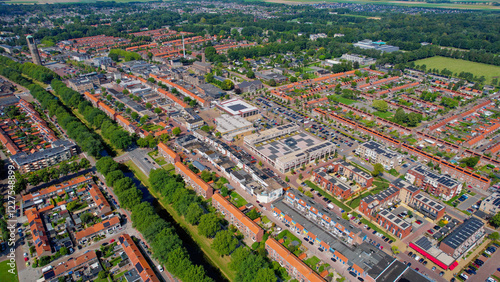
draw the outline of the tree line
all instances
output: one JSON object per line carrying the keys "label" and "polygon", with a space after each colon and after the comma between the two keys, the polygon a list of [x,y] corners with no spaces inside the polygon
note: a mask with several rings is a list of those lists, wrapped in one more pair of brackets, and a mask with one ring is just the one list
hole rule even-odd
{"label": "tree line", "polygon": [[194,265],[191,260],[186,249],[182,244],[182,241],[176,233],[173,227],[159,216],[152,205],[148,202],[142,200],[142,193],[133,182],[131,178],[125,176],[118,163],[114,161],[111,157],[103,157],[96,164],[96,170],[105,176],[107,185],[112,187],[122,207],[132,212],[131,216],[133,225],[144,237],[153,252],[153,257],[163,264],[168,271],[183,281],[204,282],[213,281],[205,272],[202,266]]}
{"label": "tree line", "polygon": [[[213,238],[211,246],[220,256],[230,255],[231,259],[230,268],[236,272],[236,281],[260,282],[263,281],[277,281],[276,275],[281,276],[284,272],[277,267],[273,268],[267,258],[264,243],[270,234],[268,233],[264,236],[263,240],[260,244],[260,252],[254,253],[247,247],[238,242],[244,237],[242,235],[234,236],[237,230],[233,225],[229,226],[225,220],[221,220],[213,207],[207,206],[204,200],[201,196],[197,196],[193,190],[187,188],[181,176],[176,174],[172,175],[165,170],[155,170],[151,171],[149,180],[151,184],[151,188],[162,196],[166,203],[170,204],[177,211],[179,215],[183,216],[189,224],[197,225],[199,234],[209,238]],[[210,178],[213,174],[204,174]]]}
{"label": "tree line", "polygon": [[[100,152],[104,149],[101,139],[98,135],[92,132],[61,103],[55,96],[48,92],[40,86],[25,78],[21,80],[15,80],[21,76],[18,70],[20,64],[2,56],[1,57],[0,64],[4,67],[0,67],[1,74],[7,74],[7,77],[17,83],[29,89],[32,96],[40,103],[42,108],[47,111],[51,117],[55,117],[59,125],[66,131],[67,135],[77,143],[82,150],[95,157],[100,156]],[[11,66],[15,66],[15,69],[4,64],[3,62],[8,60],[8,61]]]}
{"label": "tree line", "polygon": [[111,145],[116,149],[125,149],[132,144],[133,140],[129,133],[120,127],[100,109],[96,108],[89,102],[83,99],[80,93],[66,86],[62,81],[56,79],[50,84],[65,105],[73,109],[77,109],[80,114],[82,114],[86,121],[96,129],[100,129],[103,136],[110,141]]}

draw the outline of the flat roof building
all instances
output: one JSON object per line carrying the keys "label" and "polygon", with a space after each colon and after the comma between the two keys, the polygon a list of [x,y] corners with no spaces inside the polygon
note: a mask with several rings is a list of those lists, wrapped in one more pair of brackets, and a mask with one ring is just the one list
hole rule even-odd
{"label": "flat roof building", "polygon": [[499,192],[495,192],[483,200],[479,208],[480,211],[487,213],[491,215],[495,215],[500,212],[500,194]]}
{"label": "flat roof building", "polygon": [[402,159],[402,155],[399,154],[387,148],[386,146],[374,141],[369,141],[362,144],[356,149],[356,153],[361,157],[373,163],[379,163],[383,165],[387,171],[401,164]]}
{"label": "flat roof building", "polygon": [[478,243],[484,238],[485,232],[484,227],[484,223],[480,220],[474,217],[471,217],[465,221],[460,225],[449,235],[442,240],[439,247],[442,251],[456,259],[457,259],[464,254],[473,248]]}
{"label": "flat roof building", "polygon": [[317,159],[321,159],[334,153],[335,151],[335,146],[332,142],[319,139],[300,130],[300,128],[297,124],[291,123],[283,125],[261,132],[256,133],[245,137],[244,142],[247,147],[271,165],[279,170],[280,172],[285,173],[293,169],[297,169],[301,166]]}
{"label": "flat roof building", "polygon": [[253,130],[253,124],[244,118],[240,116],[231,116],[227,114],[224,114],[219,117],[215,118],[216,130],[222,134],[220,135],[227,136],[231,139],[236,136],[247,132]]}
{"label": "flat roof building", "polygon": [[436,173],[426,168],[422,165],[419,165],[408,170],[404,178],[411,183],[426,190],[429,193],[435,196],[440,197],[444,200],[447,201],[460,193],[462,189],[462,184],[448,175]]}
{"label": "flat roof building", "polygon": [[237,98],[232,99],[228,100],[216,104],[217,108],[218,108],[223,111],[232,116],[236,116],[237,115],[243,117],[248,117],[253,116],[259,114],[259,110],[257,107],[253,106],[242,100]]}

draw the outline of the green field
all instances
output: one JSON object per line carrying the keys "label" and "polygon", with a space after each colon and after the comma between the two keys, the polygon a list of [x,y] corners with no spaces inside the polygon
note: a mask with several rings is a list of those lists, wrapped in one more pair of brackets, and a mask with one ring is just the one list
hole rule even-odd
{"label": "green field", "polygon": [[17,274],[17,270],[16,268],[16,273],[15,275],[8,272],[9,269],[10,271],[10,266],[9,266],[6,264],[10,261],[6,260],[1,262],[0,263],[0,281],[5,282],[18,282],[19,280]]}
{"label": "green field", "polygon": [[[312,3],[328,2],[341,3],[349,3],[372,4],[389,5],[414,7],[431,8],[460,9],[477,10],[500,10],[500,6],[487,5],[485,1],[479,0],[475,0],[467,1],[463,3],[427,3],[424,1],[419,1],[415,2],[411,1],[371,0],[355,0],[351,1],[347,0],[322,0],[324,1],[316,0],[263,0],[266,2],[289,4]],[[490,2],[499,2],[498,0],[494,0]],[[475,3],[473,4],[467,4],[469,3]]]}
{"label": "green field", "polygon": [[457,59],[436,56],[433,57],[415,61],[415,65],[426,65],[427,69],[433,69],[435,68],[441,70],[445,68],[453,72],[453,73],[468,72],[472,73],[477,77],[484,76],[487,83],[491,83],[491,80],[495,77],[500,77],[500,67],[498,66],[491,65],[473,62]]}

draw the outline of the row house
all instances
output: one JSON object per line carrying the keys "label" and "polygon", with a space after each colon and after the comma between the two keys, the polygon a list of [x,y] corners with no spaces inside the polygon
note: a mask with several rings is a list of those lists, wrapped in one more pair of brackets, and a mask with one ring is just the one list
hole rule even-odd
{"label": "row house", "polygon": [[81,177],[74,178],[66,182],[60,183],[41,190],[30,194],[22,195],[22,208],[26,209],[39,204],[43,203],[50,198],[54,197],[62,193],[67,193],[72,191],[81,185],[87,184],[92,182],[92,176],[79,176]]}
{"label": "row house", "polygon": [[188,185],[190,185],[197,193],[201,195],[206,199],[211,198],[213,194],[213,187],[212,187],[204,181],[196,174],[192,171],[185,165],[179,161],[175,163],[175,169],[176,173],[182,176]]}
{"label": "row house", "polygon": [[38,259],[44,256],[50,256],[52,252],[48,234],[46,229],[40,212],[35,209],[26,210],[26,214],[33,240],[33,244],[35,248]]}
{"label": "row house", "polygon": [[117,114],[116,117],[116,121],[118,124],[120,126],[128,132],[132,134],[137,132],[138,128],[138,127],[131,122],[126,118],[119,114]]}
{"label": "row house", "polygon": [[74,236],[75,241],[79,244],[83,244],[95,237],[101,235],[112,234],[113,231],[120,227],[120,216],[114,216],[110,218],[96,224],[81,231],[75,233]]}
{"label": "row house", "polygon": [[[329,211],[306,196],[297,190],[291,189],[285,193],[284,201],[273,204],[273,213],[278,217],[282,218],[287,223],[294,226],[297,231],[307,235],[313,240],[317,240],[319,244],[321,241],[318,237],[322,231],[318,230],[318,232],[307,227],[309,222],[296,222],[294,219],[296,216],[299,221],[303,216],[309,221],[317,224],[327,230],[333,233],[344,240],[349,244],[360,244],[366,239],[366,235],[359,229],[349,223],[349,222]],[[297,223],[301,224],[302,229],[296,226]],[[325,248],[327,251],[329,248]]]}
{"label": "row house", "polygon": [[402,239],[409,235],[412,231],[412,227],[411,223],[409,223],[398,217],[394,214],[388,210],[384,210],[376,214],[376,220],[378,224],[397,237]]}
{"label": "row house", "polygon": [[362,188],[365,189],[371,187],[374,179],[372,175],[358,168],[347,162],[342,160],[339,160],[332,163],[333,169],[334,172],[339,174],[339,175],[343,176],[348,180],[353,181]]}
{"label": "row house", "polygon": [[27,154],[26,152],[19,152],[14,155],[10,156],[11,162],[15,165],[19,172],[23,174],[49,167],[57,164],[63,161],[68,160],[73,156],[77,154],[78,152],[76,144],[72,141],[68,140],[58,140],[51,143],[50,148],[47,148],[41,151],[37,151],[31,154]]}
{"label": "row house", "polygon": [[233,205],[225,198],[221,194],[215,193],[212,197],[212,206],[216,208],[220,212],[224,215],[225,219],[231,224],[237,227],[245,236],[250,238],[255,242],[261,242],[264,232],[262,228],[248,217],[239,209]]}
{"label": "row house", "polygon": [[82,269],[87,269],[94,265],[101,269],[97,255],[95,250],[92,250],[84,254],[73,259],[63,262],[43,273],[43,278],[47,281],[59,281],[59,277],[64,277],[71,276],[71,274]]}
{"label": "row house", "polygon": [[96,184],[92,183],[91,185],[90,183],[89,193],[94,203],[92,207],[90,207],[94,209],[94,215],[97,216],[102,216],[111,213],[111,206],[100,189]]}

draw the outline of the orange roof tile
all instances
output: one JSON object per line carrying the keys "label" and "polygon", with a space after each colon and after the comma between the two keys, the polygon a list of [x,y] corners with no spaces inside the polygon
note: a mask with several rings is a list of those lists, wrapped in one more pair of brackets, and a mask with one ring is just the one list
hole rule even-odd
{"label": "orange roof tile", "polygon": [[249,218],[240,210],[233,205],[226,199],[216,192],[212,197],[212,199],[219,203],[221,205],[230,213],[235,217],[244,225],[249,229],[255,234],[258,234],[262,229],[262,228]]}
{"label": "orange roof tile", "polygon": [[138,274],[139,274],[143,281],[159,282],[160,281],[152,268],[144,257],[139,249],[135,243],[132,239],[129,234],[123,234],[118,239],[125,252],[131,263],[136,269]]}
{"label": "orange roof tile", "polygon": [[269,237],[265,244],[275,251],[279,256],[285,260],[310,282],[325,281],[320,275],[315,272],[310,268],[301,260],[279,243],[273,237]]}

